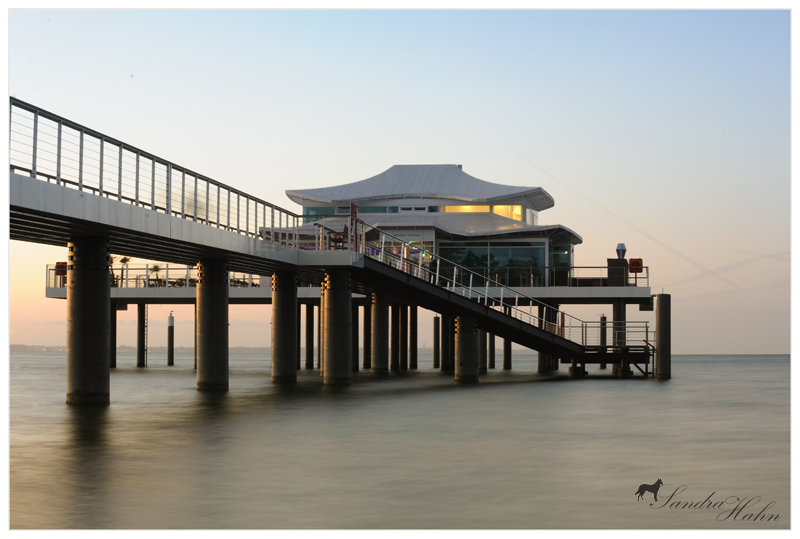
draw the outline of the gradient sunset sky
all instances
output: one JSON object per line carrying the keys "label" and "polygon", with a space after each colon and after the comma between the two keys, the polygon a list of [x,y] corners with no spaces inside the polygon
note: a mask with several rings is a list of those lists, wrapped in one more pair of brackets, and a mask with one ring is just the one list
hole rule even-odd
{"label": "gradient sunset sky", "polygon": [[[672,293],[673,353],[789,353],[790,339],[790,16],[788,11],[181,11],[10,10],[9,15],[9,94],[291,210],[300,210],[285,197],[284,190],[329,186],[366,179],[396,164],[458,163],[474,177],[500,184],[543,187],[555,198],[556,206],[539,214],[540,224],[564,224],[584,238],[576,250],[577,266],[603,266],[620,241],[650,269],[652,293]],[[63,345],[66,341],[66,301],[44,299],[45,264],[66,260],[66,248],[9,242],[9,340],[15,344]],[[269,311],[267,306],[231,306],[231,346],[269,346]],[[152,346],[165,345],[167,312],[175,310],[178,346],[191,346],[192,307],[153,306]],[[118,345],[135,345],[135,309],[120,313]],[[593,321],[610,307],[567,307],[568,312]],[[654,315],[629,307],[628,320],[654,320]],[[431,345],[430,329],[421,328],[420,341]]]}

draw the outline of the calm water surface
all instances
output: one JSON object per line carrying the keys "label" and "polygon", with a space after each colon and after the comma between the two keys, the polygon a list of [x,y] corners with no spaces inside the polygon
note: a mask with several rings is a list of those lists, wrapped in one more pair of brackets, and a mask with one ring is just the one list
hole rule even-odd
{"label": "calm water surface", "polygon": [[[588,379],[568,380],[564,365],[555,377],[535,374],[535,355],[514,353],[514,372],[492,371],[476,385],[460,386],[431,368],[431,358],[422,351],[419,371],[378,379],[360,372],[348,388],[323,387],[318,371],[302,371],[295,388],[270,383],[268,357],[232,355],[229,394],[197,393],[191,355],[177,355],[175,367],[165,367],[166,359],[150,356],[148,369],[136,369],[134,354],[120,354],[111,378],[111,407],[88,409],[65,405],[65,353],[12,353],[10,364],[10,516],[12,528],[736,528],[790,528],[790,389],[788,356],[674,356],[672,381],[614,380],[592,366]],[[736,507],[735,503],[716,509],[658,508],[682,485],[687,488],[671,500],[712,503],[753,499],[739,514],[720,521],[717,516]],[[637,504],[636,488],[663,479],[658,504],[649,493]],[[747,514],[757,514],[770,502],[775,502],[763,515],[779,515],[778,521],[742,521]]]}

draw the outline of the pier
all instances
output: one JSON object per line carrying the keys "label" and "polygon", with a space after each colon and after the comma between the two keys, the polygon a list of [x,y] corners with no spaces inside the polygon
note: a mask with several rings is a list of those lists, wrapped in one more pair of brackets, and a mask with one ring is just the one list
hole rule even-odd
{"label": "pier", "polygon": [[[585,375],[585,364],[612,364],[620,377],[653,375],[657,355],[659,379],[669,379],[669,295],[651,296],[648,270],[619,256],[603,266],[585,269],[571,264],[571,249],[581,239],[566,227],[537,225],[538,212],[552,206],[552,199],[541,189],[502,188],[479,217],[489,226],[501,219],[514,220],[516,238],[531,233],[530,253],[546,253],[552,264],[492,267],[493,249],[524,249],[511,243],[493,247],[490,228],[481,229],[466,250],[487,249],[486,265],[465,264],[453,240],[465,241],[453,227],[465,212],[446,201],[455,200],[450,193],[426,194],[419,206],[400,207],[399,214],[425,210],[433,231],[444,231],[452,243],[434,249],[437,238],[409,239],[408,224],[396,216],[359,214],[357,202],[350,200],[349,213],[338,215],[343,199],[330,198],[326,206],[295,213],[27,103],[11,98],[10,239],[68,247],[67,264],[48,267],[48,296],[68,301],[68,403],[108,405],[115,315],[121,305],[195,304],[197,390],[228,391],[228,305],[234,303],[270,303],[273,307],[272,348],[272,382],[295,383],[299,368],[313,369],[314,309],[318,310],[317,366],[324,385],[350,385],[353,370],[358,369],[358,313],[369,319],[369,339],[364,331],[364,368],[377,375],[417,368],[417,308],[424,308],[440,315],[436,363],[459,384],[474,383],[495,367],[495,336],[503,340],[502,369],[512,370],[511,342],[539,352],[539,372],[550,373],[566,362],[575,378]],[[382,186],[387,176],[454,177],[476,192],[486,188],[451,164],[438,168],[390,169],[370,185]],[[613,321],[582,321],[559,309],[568,304],[612,305]],[[112,268],[110,254],[162,261],[156,268]],[[647,323],[626,320],[627,305],[651,311],[659,305],[656,335]],[[140,306],[140,350],[146,365],[146,310]],[[301,305],[305,305],[305,362],[300,361]],[[294,200],[311,200],[310,193],[286,192]],[[377,193],[374,200],[390,200],[395,194]],[[314,193],[314,200],[325,200],[326,193]]]}

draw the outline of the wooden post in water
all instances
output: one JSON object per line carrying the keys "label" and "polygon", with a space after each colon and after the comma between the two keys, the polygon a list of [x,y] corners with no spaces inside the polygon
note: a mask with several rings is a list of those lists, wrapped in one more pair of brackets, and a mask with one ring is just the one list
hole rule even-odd
{"label": "wooden post in water", "polygon": [[656,321],[656,352],[657,356],[656,373],[656,377],[660,380],[667,380],[671,378],[671,294],[657,294]]}
{"label": "wooden post in water", "polygon": [[409,368],[415,371],[418,367],[418,317],[417,306],[411,304],[409,307]]}
{"label": "wooden post in water", "polygon": [[439,368],[440,364],[440,317],[436,316],[433,319],[433,368]]}

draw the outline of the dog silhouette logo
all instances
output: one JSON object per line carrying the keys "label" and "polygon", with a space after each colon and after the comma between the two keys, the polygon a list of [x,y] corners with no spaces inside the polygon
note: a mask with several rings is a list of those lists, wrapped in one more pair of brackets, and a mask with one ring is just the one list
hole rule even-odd
{"label": "dog silhouette logo", "polygon": [[635,495],[637,496],[637,501],[641,501],[643,497],[646,492],[651,492],[654,497],[654,501],[657,502],[658,500],[657,496],[659,488],[664,484],[660,478],[653,484],[644,484],[640,485]]}

